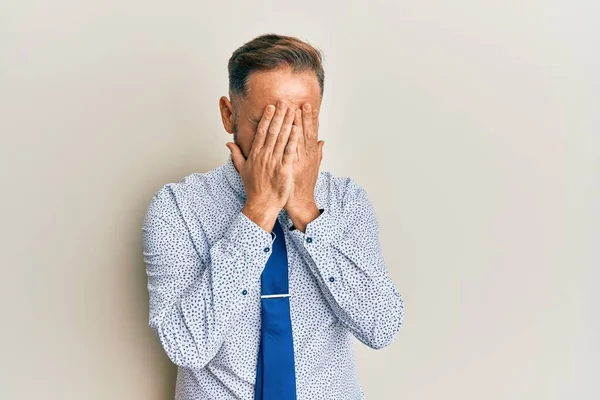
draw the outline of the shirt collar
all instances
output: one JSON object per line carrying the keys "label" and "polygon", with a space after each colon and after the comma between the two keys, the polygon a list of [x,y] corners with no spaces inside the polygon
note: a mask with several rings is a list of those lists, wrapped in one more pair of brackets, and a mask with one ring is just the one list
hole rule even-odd
{"label": "shirt collar", "polygon": [[229,184],[232,188],[241,198],[246,199],[246,193],[244,185],[241,176],[235,167],[232,159],[232,155],[230,153],[224,166],[224,173],[227,180]]}

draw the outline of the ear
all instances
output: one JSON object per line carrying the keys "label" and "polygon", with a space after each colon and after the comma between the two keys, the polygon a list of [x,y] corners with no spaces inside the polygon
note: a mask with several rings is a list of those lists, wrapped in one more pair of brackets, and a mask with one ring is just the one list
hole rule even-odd
{"label": "ear", "polygon": [[234,119],[233,110],[232,104],[226,96],[222,96],[219,100],[219,107],[223,125],[225,130],[229,133],[233,134]]}
{"label": "ear", "polygon": [[323,151],[324,143],[326,143],[322,140],[321,139],[318,143],[319,155],[319,161],[321,162],[323,158]]}

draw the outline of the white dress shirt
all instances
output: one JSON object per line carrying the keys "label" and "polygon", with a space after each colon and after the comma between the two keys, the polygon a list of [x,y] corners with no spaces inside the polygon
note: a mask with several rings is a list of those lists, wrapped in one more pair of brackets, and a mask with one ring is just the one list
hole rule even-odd
{"label": "white dress shirt", "polygon": [[[269,257],[274,237],[241,212],[246,198],[243,182],[229,155],[224,164],[208,172],[188,175],[179,182],[164,185],[151,200],[143,224],[143,254],[147,272],[150,301],[149,322],[170,359],[178,366],[175,400],[253,400],[260,331],[260,275]],[[315,199],[321,214],[307,225],[304,233],[293,227],[291,217],[282,209],[278,218],[284,230],[288,257],[289,286],[298,400],[361,400],[365,398],[359,381],[352,347],[354,337],[371,348],[380,349],[393,341],[402,323],[404,315],[403,300],[389,276],[380,248],[377,219],[365,190],[349,177],[335,177],[331,173],[320,171],[315,189]]]}

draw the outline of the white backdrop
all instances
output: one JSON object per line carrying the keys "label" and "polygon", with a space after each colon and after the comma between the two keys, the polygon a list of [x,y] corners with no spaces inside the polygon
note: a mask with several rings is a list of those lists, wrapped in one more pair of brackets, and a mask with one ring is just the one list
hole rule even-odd
{"label": "white backdrop", "polygon": [[0,109],[2,201],[1,260],[0,398],[5,399],[167,400],[173,398],[174,370],[149,328],[145,270],[141,256],[141,224],[148,202],[159,187],[193,172],[203,172],[222,164],[228,155],[224,143],[232,138],[221,127],[217,99],[227,92],[227,60],[234,49],[261,33],[273,32],[298,36],[321,48],[325,54],[326,84],[320,135],[326,142],[322,169],[354,178],[367,189],[378,215],[383,252],[392,276],[406,301],[406,321],[395,343],[379,351],[356,344],[361,381],[369,400],[424,399],[567,399],[590,400],[600,398],[596,380],[600,371],[598,269],[600,262],[600,52],[599,3],[595,1],[342,1],[261,2],[8,0],[0,5]]}

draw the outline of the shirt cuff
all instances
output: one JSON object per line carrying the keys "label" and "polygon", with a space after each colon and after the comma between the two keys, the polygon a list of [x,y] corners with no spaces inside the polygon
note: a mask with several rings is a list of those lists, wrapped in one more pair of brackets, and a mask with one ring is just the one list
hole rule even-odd
{"label": "shirt cuff", "polygon": [[305,257],[308,256],[314,264],[324,280],[328,283],[336,281],[340,274],[335,264],[328,255],[330,255],[329,246],[338,241],[341,236],[341,231],[339,222],[337,216],[329,212],[328,209],[322,209],[321,214],[307,225],[304,233],[297,229],[291,232],[291,236]]}
{"label": "shirt cuff", "polygon": [[[238,253],[249,259],[260,259],[266,262],[270,255],[272,250],[272,246],[275,239],[275,233],[268,232],[258,225],[241,211],[240,211],[225,232],[225,237],[227,240],[227,250]],[[263,262],[257,265],[264,265]]]}

